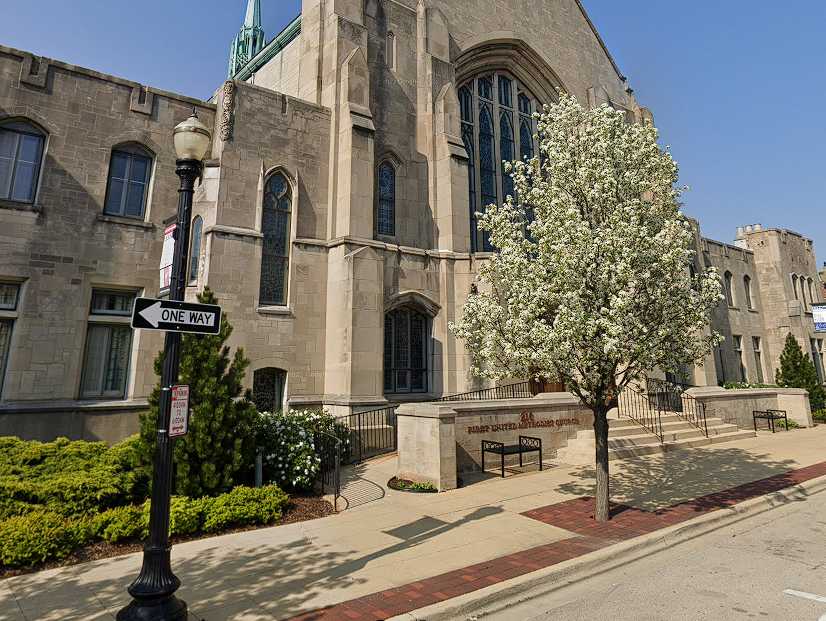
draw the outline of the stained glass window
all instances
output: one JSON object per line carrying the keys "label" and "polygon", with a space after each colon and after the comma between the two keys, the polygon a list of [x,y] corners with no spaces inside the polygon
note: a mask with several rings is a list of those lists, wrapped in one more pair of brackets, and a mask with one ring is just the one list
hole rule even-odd
{"label": "stained glass window", "polygon": [[12,122],[0,126],[0,199],[33,204],[35,196],[43,152],[45,137],[40,130],[27,123],[21,122]]}
{"label": "stained glass window", "polygon": [[268,180],[265,186],[262,219],[262,230],[263,236],[259,303],[263,306],[286,306],[289,262],[291,211],[291,187],[282,173],[275,173]]}
{"label": "stained glass window", "polygon": [[427,318],[416,311],[405,307],[388,313],[385,317],[384,352],[384,388],[387,393],[419,393],[427,391],[428,383]]}
{"label": "stained glass window", "polygon": [[141,147],[129,145],[113,150],[111,155],[106,198],[103,212],[110,215],[122,216],[134,218],[143,218],[151,170],[151,158],[148,152]]}
{"label": "stained glass window", "polygon": [[395,168],[388,162],[384,162],[379,166],[378,175],[378,201],[376,223],[377,234],[392,236],[395,235],[395,213],[396,187],[396,175]]}
{"label": "stained glass window", "polygon": [[253,401],[260,412],[278,412],[283,409],[284,401],[284,393],[286,384],[287,372],[284,370],[276,368],[263,368],[255,371],[253,375],[253,392],[252,390]]}
{"label": "stained glass window", "polygon": [[487,205],[502,203],[508,195],[514,195],[513,179],[504,170],[503,162],[533,157],[536,152],[534,141],[535,123],[532,115],[538,106],[535,100],[513,76],[500,71],[492,74],[480,76],[464,84],[458,91],[461,116],[462,139],[468,154],[469,199],[471,228],[471,251],[493,251],[486,232],[479,232],[476,213],[483,212]]}

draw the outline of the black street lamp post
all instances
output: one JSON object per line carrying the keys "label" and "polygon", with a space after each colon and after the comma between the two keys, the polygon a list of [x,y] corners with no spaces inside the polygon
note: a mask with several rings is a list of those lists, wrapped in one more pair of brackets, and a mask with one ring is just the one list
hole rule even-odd
{"label": "black street lamp post", "polygon": [[[169,437],[171,406],[171,390],[178,380],[181,336],[180,332],[167,332],[165,337],[164,356],[155,453],[148,540],[144,548],[143,564],[139,575],[127,590],[134,600],[117,614],[117,621],[185,621],[187,617],[187,604],[174,595],[181,583],[171,570],[169,535],[170,500],[172,483],[173,439]],[[188,252],[190,222],[195,181],[200,177],[203,157],[211,141],[210,133],[194,114],[175,128],[176,170],[180,183],[175,244],[170,284],[169,300],[184,301],[186,281],[186,260]]]}

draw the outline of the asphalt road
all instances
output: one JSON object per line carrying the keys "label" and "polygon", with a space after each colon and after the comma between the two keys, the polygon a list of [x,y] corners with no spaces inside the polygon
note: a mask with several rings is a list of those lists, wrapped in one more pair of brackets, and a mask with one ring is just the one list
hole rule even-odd
{"label": "asphalt road", "polygon": [[529,602],[510,607],[505,611],[485,618],[500,621],[618,621],[705,620],[718,621],[760,619],[772,621],[826,621],[826,493],[820,493],[802,501],[769,511],[604,574],[592,577]]}

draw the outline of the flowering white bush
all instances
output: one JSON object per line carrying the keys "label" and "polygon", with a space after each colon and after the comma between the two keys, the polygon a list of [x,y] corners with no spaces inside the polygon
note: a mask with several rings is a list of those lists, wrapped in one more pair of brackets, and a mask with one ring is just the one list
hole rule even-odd
{"label": "flowering white bush", "polygon": [[338,437],[342,442],[344,460],[349,451],[349,434],[342,432],[342,426],[327,412],[315,410],[293,410],[285,413],[279,412],[274,413],[266,412],[259,415],[257,434],[257,442],[263,453],[263,467],[265,482],[277,484],[288,489],[312,490],[322,461],[318,453],[320,447],[316,446],[316,433],[325,433]]}
{"label": "flowering white bush", "polygon": [[503,206],[490,205],[478,220],[498,252],[479,269],[479,288],[471,291],[460,320],[450,326],[472,354],[475,374],[491,378],[524,377],[559,379],[594,412],[597,443],[597,519],[607,519],[608,487],[607,414],[623,388],[652,369],[676,370],[682,364],[700,362],[720,336],[707,332],[710,310],[722,299],[719,279],[713,269],[692,276],[687,266],[694,261],[692,224],[679,212],[678,168],[668,152],[659,149],[657,130],[650,124],[627,124],[625,114],[606,105],[594,110],[583,109],[574,98],[562,93],[559,103],[548,106],[537,116],[540,155],[529,161],[508,164],[518,200],[510,197]]}

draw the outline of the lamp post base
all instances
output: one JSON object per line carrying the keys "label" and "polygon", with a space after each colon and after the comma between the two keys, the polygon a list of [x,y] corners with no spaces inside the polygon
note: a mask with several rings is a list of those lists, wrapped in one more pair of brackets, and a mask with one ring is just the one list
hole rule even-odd
{"label": "lamp post base", "polygon": [[153,602],[134,600],[126,607],[120,610],[116,617],[117,621],[186,621],[188,616],[187,611],[187,604],[173,595],[165,599]]}

